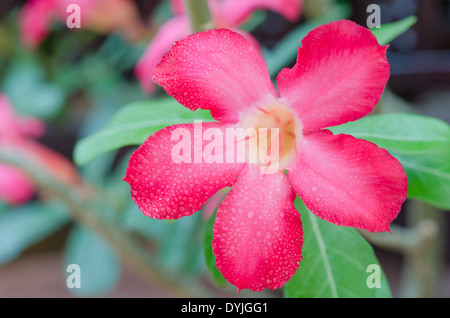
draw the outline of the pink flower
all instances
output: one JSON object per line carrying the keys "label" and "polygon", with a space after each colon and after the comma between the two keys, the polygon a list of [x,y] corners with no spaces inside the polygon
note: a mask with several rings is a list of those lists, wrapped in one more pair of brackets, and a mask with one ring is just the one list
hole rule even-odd
{"label": "pink flower", "polygon": [[[19,152],[26,158],[35,163],[37,167],[44,169],[55,177],[54,178],[66,184],[74,185],[79,183],[79,176],[73,164],[67,159],[58,153],[32,139],[41,137],[44,133],[45,127],[43,123],[37,119],[18,116],[8,99],[4,95],[0,94],[0,149],[5,147],[9,151]],[[0,163],[0,200],[4,201],[12,205],[22,204],[31,199],[35,192],[35,188],[33,182],[24,172],[17,168],[8,164]]]}
{"label": "pink flower", "polygon": [[373,232],[386,231],[399,212],[407,194],[407,178],[400,163],[385,150],[372,143],[343,134],[335,135],[325,128],[356,120],[370,113],[377,103],[389,78],[389,65],[386,58],[386,47],[381,47],[369,30],[350,21],[342,20],[318,27],[303,39],[295,66],[291,69],[283,69],[277,77],[278,94],[270,78],[264,61],[255,48],[243,36],[226,29],[212,30],[192,35],[176,43],[154,71],[153,79],[181,104],[192,110],[200,108],[209,110],[217,122],[203,123],[203,130],[210,128],[223,131],[228,127],[241,127],[278,128],[280,132],[280,151],[279,170],[272,174],[260,174],[259,163],[174,163],[171,159],[171,149],[180,141],[171,139],[174,129],[183,128],[193,132],[195,124],[170,126],[153,134],[131,155],[125,179],[130,184],[132,197],[144,215],[160,219],[176,219],[199,211],[207,200],[220,189],[232,186],[230,192],[218,208],[213,231],[213,246],[217,267],[226,279],[240,289],[246,288],[254,291],[279,288],[289,280],[298,268],[302,255],[302,228],[300,216],[292,204],[297,194],[315,215],[334,224],[364,229]]}
{"label": "pink flower", "polygon": [[104,34],[113,32],[117,30],[123,31],[128,38],[135,39],[141,35],[143,28],[136,6],[131,0],[29,0],[25,5],[20,13],[21,33],[22,42],[27,46],[33,48],[38,46],[47,36],[50,31],[51,25],[53,21],[57,21],[65,23],[73,11],[68,10],[69,5],[75,4],[79,6],[80,12],[81,28],[86,27],[96,32]]}
{"label": "pink flower", "polygon": [[[303,0],[209,0],[208,1],[211,12],[214,26],[220,28],[228,28],[245,36],[257,46],[257,41],[248,33],[238,28],[251,16],[253,10],[264,9],[268,9],[279,13],[289,20],[294,21],[299,17]],[[136,66],[135,73],[141,84],[144,91],[151,93],[154,89],[154,84],[151,75],[154,69],[164,54],[168,52],[174,42],[179,40],[191,34],[190,22],[184,11],[183,0],[171,0],[172,10],[175,16],[164,24],[158,31]]]}
{"label": "pink flower", "polygon": [[[8,99],[4,96],[0,94],[0,147],[6,143],[10,144],[20,142],[29,136],[38,137],[42,135],[44,131],[44,125],[37,119],[20,117],[16,115]],[[22,204],[31,199],[34,193],[34,187],[29,177],[20,170],[7,164],[0,163],[0,200],[4,201],[12,205]]]}
{"label": "pink flower", "polygon": [[30,200],[34,193],[34,187],[32,182],[27,175],[17,168],[6,164],[0,163],[0,201],[4,201],[10,205],[20,205]]}

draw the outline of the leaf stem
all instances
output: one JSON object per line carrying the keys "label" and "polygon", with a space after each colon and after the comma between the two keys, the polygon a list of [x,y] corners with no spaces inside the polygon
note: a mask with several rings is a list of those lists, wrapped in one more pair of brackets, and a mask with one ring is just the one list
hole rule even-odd
{"label": "leaf stem", "polygon": [[191,32],[194,33],[204,31],[212,27],[212,21],[210,12],[207,0],[184,0],[185,5],[188,17],[189,17],[191,28]]}

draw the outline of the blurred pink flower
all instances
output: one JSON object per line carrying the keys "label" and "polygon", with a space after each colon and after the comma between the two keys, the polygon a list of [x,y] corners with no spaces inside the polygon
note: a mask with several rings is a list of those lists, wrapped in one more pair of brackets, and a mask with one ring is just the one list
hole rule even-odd
{"label": "blurred pink flower", "polygon": [[[256,46],[257,42],[250,33],[238,29],[251,15],[253,11],[261,9],[268,9],[279,13],[289,20],[294,21],[299,18],[303,0],[208,0],[214,26],[218,28],[227,28],[239,33],[244,36]],[[179,40],[187,36],[192,33],[189,20],[185,13],[185,9],[183,4],[183,0],[171,0],[171,8],[175,16],[163,24],[154,37],[136,66],[135,73],[141,84],[142,89],[149,93],[153,92],[155,86],[152,77],[153,70],[166,52],[170,49],[174,42]]]}
{"label": "blurred pink flower", "polygon": [[[407,195],[407,178],[401,164],[385,150],[370,142],[342,134],[335,135],[325,128],[357,120],[370,113],[379,101],[390,74],[386,53],[386,46],[380,46],[371,31],[351,21],[344,20],[317,27],[302,40],[295,67],[282,69],[277,78],[278,90],[273,85],[264,60],[257,49],[241,35],[226,29],[217,29],[194,34],[177,42],[163,58],[154,71],[153,79],[181,104],[194,111],[199,108],[209,110],[215,122],[203,123],[202,130],[213,129],[225,137],[228,127],[279,129],[279,167],[273,174],[262,174],[259,168],[266,163],[232,162],[174,162],[171,152],[179,141],[172,134],[177,128],[189,132],[191,148],[195,149],[196,123],[169,126],[153,134],[131,155],[125,178],[131,188],[131,196],[144,215],[160,219],[176,219],[199,211],[211,197],[221,189],[233,186],[218,208],[214,225],[212,246],[218,268],[226,279],[240,290],[246,288],[255,291],[280,288],[293,276],[299,265],[303,240],[301,219],[293,203],[297,194],[314,215],[337,225],[359,228],[372,232],[389,231],[389,225],[396,218]],[[214,151],[225,154],[227,141],[221,141],[222,149]],[[202,154],[211,145],[202,145]],[[258,135],[250,137],[260,142]]]}
{"label": "blurred pink flower", "polygon": [[[58,180],[67,184],[74,184],[79,181],[77,171],[71,162],[60,154],[32,139],[41,137],[44,133],[45,127],[41,121],[33,118],[23,117],[16,114],[11,104],[6,96],[0,94],[0,148],[4,148],[16,152],[21,152],[23,156],[34,162],[38,167],[46,170],[54,176]],[[0,200],[7,202],[9,204],[21,204],[31,199],[35,191],[33,183],[27,175],[17,168],[8,164],[0,163]]]}
{"label": "blurred pink flower", "polygon": [[[0,148],[4,143],[11,144],[19,142],[29,137],[40,137],[44,131],[44,124],[36,119],[20,117],[15,113],[8,99],[4,96],[0,94]],[[29,177],[20,170],[12,166],[6,164],[0,163],[0,200],[4,201],[11,205],[21,204],[31,199],[34,193],[34,187]]]}
{"label": "blurred pink flower", "polygon": [[22,42],[28,47],[34,48],[38,46],[46,37],[50,31],[52,22],[58,21],[64,24],[72,12],[67,12],[68,6],[72,4],[80,6],[81,26],[102,34],[106,34],[116,31],[122,32],[126,38],[135,41],[143,35],[144,28],[136,6],[132,0],[29,0],[24,6],[20,14],[21,34]]}
{"label": "blurred pink flower", "polygon": [[17,168],[6,164],[0,163],[0,201],[3,201],[10,205],[19,205],[24,203],[30,200],[34,193],[34,186],[32,182],[27,175]]}

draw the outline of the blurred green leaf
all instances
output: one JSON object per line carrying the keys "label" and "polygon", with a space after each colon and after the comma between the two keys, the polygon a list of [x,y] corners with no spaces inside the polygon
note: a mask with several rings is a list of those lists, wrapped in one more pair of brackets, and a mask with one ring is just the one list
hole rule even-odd
{"label": "blurred green leaf", "polygon": [[343,133],[351,135],[357,138],[368,140],[387,150],[400,161],[408,177],[408,197],[422,200],[439,208],[450,209],[450,152],[450,126],[445,122],[435,118],[412,114],[391,113],[365,117],[357,121],[329,128],[334,133]]}
{"label": "blurred green leaf", "polygon": [[252,14],[250,19],[244,24],[239,27],[242,30],[244,30],[248,32],[251,32],[257,27],[265,20],[267,16],[267,12],[265,11],[255,10]]}
{"label": "blurred green leaf", "polygon": [[[161,262],[165,269],[185,273],[188,271],[193,272],[197,272],[203,264],[201,245],[201,230],[203,223],[201,213],[197,212],[192,215],[168,223],[169,227],[165,233],[158,252]],[[169,221],[163,221],[167,223]]]}
{"label": "blurred green leaf", "polygon": [[345,3],[339,3],[332,9],[328,11],[324,14],[316,18],[307,21],[303,23],[281,39],[271,51],[267,53],[266,60],[267,65],[270,75],[275,76],[283,68],[288,66],[297,59],[298,48],[301,44],[301,41],[310,31],[319,26],[337,20],[348,18],[351,12],[350,7]]}
{"label": "blurred green leaf", "polygon": [[217,285],[221,287],[225,286],[227,282],[221,273],[216,266],[216,259],[212,249],[213,231],[213,227],[215,219],[216,212],[213,214],[205,225],[204,230],[203,246],[204,254],[205,259],[207,267]]}
{"label": "blurred green leaf", "polygon": [[379,28],[374,28],[370,29],[377,38],[380,45],[386,45],[405,32],[414,25],[417,21],[417,16],[411,16],[395,22],[388,23],[383,25]]}
{"label": "blurred green leaf", "polygon": [[[68,265],[75,264],[80,267],[81,288],[72,288],[68,290],[74,294],[83,297],[103,295],[113,289],[117,284],[119,280],[121,271],[121,266],[120,261],[115,251],[111,248],[109,244],[96,234],[88,229],[80,226],[76,226],[72,230],[69,236],[65,251],[65,262],[64,273]],[[65,273],[66,278],[69,274]]]}
{"label": "blurred green leaf", "polygon": [[[334,225],[317,217],[306,208],[298,197],[294,204],[301,215],[304,233],[303,238],[302,259],[299,268],[293,277],[284,287],[285,296],[291,298],[368,298],[377,297],[386,298],[391,297],[389,285],[370,244],[353,228]],[[368,270],[368,265],[380,266],[380,288],[369,288],[367,282],[371,274]]]}
{"label": "blurred green leaf", "polygon": [[0,214],[0,264],[4,264],[11,261],[21,254],[26,249],[40,240],[50,235],[68,223],[69,219],[64,206],[57,204],[52,204],[30,203],[21,207],[11,209],[7,212]]}
{"label": "blurred green leaf", "polygon": [[127,210],[121,223],[128,231],[132,231],[141,235],[149,240],[157,243],[157,249],[156,256],[159,264],[163,269],[174,273],[189,272],[196,272],[200,269],[204,269],[201,251],[201,230],[203,223],[200,211],[192,215],[175,220],[165,220],[153,219],[145,215],[139,210],[134,202],[131,202],[129,209]]}
{"label": "blurred green leaf", "polygon": [[147,239],[161,241],[163,240],[171,225],[172,224],[164,220],[153,219],[149,217],[144,215],[139,209],[135,203],[130,199],[129,207],[124,214],[121,223],[126,230],[131,231],[138,233]]}
{"label": "blurred green leaf", "polygon": [[46,119],[52,118],[58,114],[64,105],[65,99],[65,92],[59,87],[46,80],[44,70],[39,63],[31,59],[18,59],[10,67],[4,78],[2,86],[2,90],[11,100],[18,112],[24,115]]}
{"label": "blurred green leaf", "polygon": [[151,134],[167,126],[172,125],[192,122],[196,120],[211,121],[212,119],[208,111],[199,110],[194,112],[182,106],[172,98],[158,100],[140,101],[124,106],[102,130],[78,142],[75,148],[74,155],[75,162],[81,166],[101,154],[118,149],[125,146],[142,144]]}
{"label": "blurred green leaf", "polygon": [[159,1],[159,2],[153,12],[153,17],[154,21],[158,21],[159,24],[162,24],[163,22],[168,20],[173,17],[174,14],[173,14],[171,6],[171,1]]}
{"label": "blurred green leaf", "polygon": [[0,201],[0,215],[4,213],[7,213],[9,205],[5,201],[1,200]]}

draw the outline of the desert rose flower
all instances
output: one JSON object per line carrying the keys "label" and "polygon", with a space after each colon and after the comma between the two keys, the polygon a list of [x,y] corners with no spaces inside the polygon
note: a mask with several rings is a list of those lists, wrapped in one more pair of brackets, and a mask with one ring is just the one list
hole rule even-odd
{"label": "desert rose flower", "polygon": [[[57,179],[67,184],[75,184],[79,182],[78,174],[75,168],[70,161],[58,153],[33,140],[40,137],[44,134],[45,128],[44,124],[37,119],[20,116],[16,114],[10,102],[6,96],[0,94],[0,149],[8,149],[8,151],[21,152],[24,157],[28,158],[40,166],[39,167],[47,170]],[[0,163],[0,200],[4,201],[12,205],[16,205],[25,203],[32,198],[35,192],[35,187],[32,181],[24,172],[17,168],[8,164]]]}
{"label": "desert rose flower", "polygon": [[[239,29],[239,28],[251,15],[253,11],[261,9],[268,9],[279,13],[289,20],[294,21],[299,17],[303,0],[207,0],[211,11],[213,27],[230,29],[243,35],[256,44],[258,43],[249,33]],[[170,49],[174,42],[179,40],[187,36],[192,33],[189,20],[185,13],[183,0],[171,0],[171,6],[174,16],[164,24],[160,28],[148,46],[146,50],[136,66],[135,73],[141,84],[143,90],[149,93],[153,92],[155,87],[151,75],[153,70],[161,59],[164,54]]]}
{"label": "desert rose flower", "polygon": [[98,33],[105,34],[117,31],[123,32],[125,37],[135,40],[140,37],[143,31],[143,26],[140,20],[138,11],[132,0],[29,0],[25,5],[20,13],[21,34],[22,42],[28,47],[34,48],[38,46],[47,36],[50,31],[52,22],[57,20],[61,23],[65,23],[73,11],[68,11],[69,5],[78,5],[80,9],[81,28],[86,28]]}
{"label": "desert rose flower", "polygon": [[34,191],[34,186],[32,182],[27,175],[17,168],[6,164],[0,163],[0,201],[5,202],[10,205],[20,205],[28,201],[33,197]]}
{"label": "desert rose flower", "polygon": [[[11,143],[20,142],[24,139],[30,137],[38,137],[42,135],[44,131],[44,124],[35,119],[20,117],[16,115],[9,101],[6,96],[0,94],[0,148],[5,143]],[[34,187],[32,182],[27,175],[20,170],[12,166],[6,164],[0,163],[0,200],[4,201],[11,205],[17,205],[22,204],[31,199],[34,193]]]}
{"label": "desert rose flower", "polygon": [[[279,132],[279,159],[276,172],[268,174],[261,173],[261,167],[268,163],[228,162],[174,162],[171,152],[179,144],[179,138],[173,138],[174,131],[189,131],[195,136],[196,123],[166,127],[150,136],[131,156],[124,180],[130,184],[132,197],[142,212],[149,217],[161,219],[175,219],[189,215],[201,209],[209,198],[222,188],[233,186],[218,208],[213,231],[213,248],[217,267],[226,279],[240,290],[245,288],[255,291],[280,288],[295,274],[302,257],[302,228],[300,216],[293,204],[297,194],[315,215],[336,225],[355,227],[373,232],[388,231],[390,223],[397,217],[407,193],[407,177],[400,163],[385,150],[370,142],[342,134],[335,135],[325,128],[357,120],[370,113],[379,100],[389,77],[389,65],[386,58],[386,47],[380,46],[370,30],[345,19],[315,28],[302,41],[295,67],[283,69],[277,77],[278,91],[271,82],[265,62],[255,47],[242,35],[226,29],[218,29],[194,34],[176,43],[157,66],[153,76],[154,80],[181,104],[194,111],[199,108],[210,110],[215,122],[202,123],[203,132],[211,128],[221,132],[231,127],[277,128]],[[259,146],[261,135],[257,134],[250,138],[256,138]],[[195,137],[191,142],[193,149],[196,142]]]}

